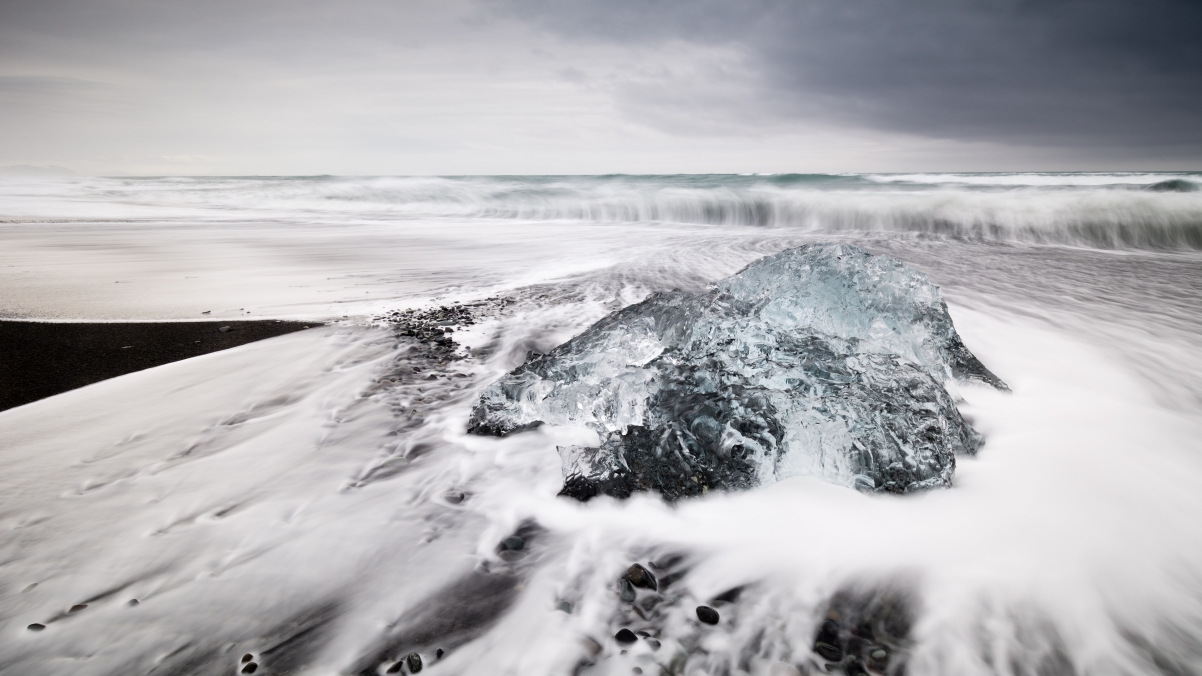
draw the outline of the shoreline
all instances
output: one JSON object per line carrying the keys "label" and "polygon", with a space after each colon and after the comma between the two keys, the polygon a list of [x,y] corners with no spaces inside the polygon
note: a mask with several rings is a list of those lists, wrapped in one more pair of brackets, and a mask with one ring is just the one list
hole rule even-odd
{"label": "shoreline", "polygon": [[97,321],[77,322],[0,319],[0,411],[9,409],[121,375],[322,325],[318,322],[276,320],[175,321],[121,322]]}

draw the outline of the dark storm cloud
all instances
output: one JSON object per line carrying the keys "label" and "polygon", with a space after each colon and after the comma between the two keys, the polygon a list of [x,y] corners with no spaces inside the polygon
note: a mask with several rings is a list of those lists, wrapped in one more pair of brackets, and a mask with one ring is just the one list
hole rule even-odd
{"label": "dark storm cloud", "polygon": [[767,105],[784,117],[821,120],[939,138],[1067,147],[1142,148],[1166,157],[1195,156],[1202,145],[1202,3],[1197,0],[1091,0],[1087,1],[967,0],[744,0],[492,0],[494,12],[537,23],[565,36],[631,44],[671,41],[737,46],[751,57],[758,96],[744,102],[748,108]]}

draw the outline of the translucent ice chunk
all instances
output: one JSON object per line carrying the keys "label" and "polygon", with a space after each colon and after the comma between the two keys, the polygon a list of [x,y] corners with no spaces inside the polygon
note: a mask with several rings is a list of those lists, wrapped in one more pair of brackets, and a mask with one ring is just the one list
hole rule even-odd
{"label": "translucent ice chunk", "polygon": [[901,492],[951,484],[956,453],[974,453],[983,440],[963,419],[943,384],[951,379],[972,380],[1007,388],[962,345],[939,290],[924,275],[896,260],[847,245],[815,245],[788,250],[755,262],[705,293],[663,292],[608,316],[547,355],[536,356],[486,389],[473,411],[469,432],[502,435],[538,424],[590,426],[602,437],[600,448],[562,448],[566,494],[585,499],[599,493],[623,497],[640,490],[656,490],[670,500],[720,489],[744,489],[803,474],[863,490]]}

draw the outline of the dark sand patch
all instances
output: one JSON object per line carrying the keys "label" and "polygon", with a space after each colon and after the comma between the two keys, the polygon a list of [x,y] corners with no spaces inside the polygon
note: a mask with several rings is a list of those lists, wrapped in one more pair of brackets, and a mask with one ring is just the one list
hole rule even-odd
{"label": "dark sand patch", "polygon": [[[0,320],[0,410],[5,410],[120,375],[293,332],[318,325],[314,323],[272,320],[133,323],[61,323]],[[230,327],[227,332],[220,331],[221,327]]]}

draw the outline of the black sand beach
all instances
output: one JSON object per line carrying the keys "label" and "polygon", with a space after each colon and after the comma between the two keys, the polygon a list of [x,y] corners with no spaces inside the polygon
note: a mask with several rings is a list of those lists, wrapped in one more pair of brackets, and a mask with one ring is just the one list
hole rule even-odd
{"label": "black sand beach", "polygon": [[308,328],[318,324],[279,320],[134,323],[64,323],[0,320],[0,411],[120,375]]}

